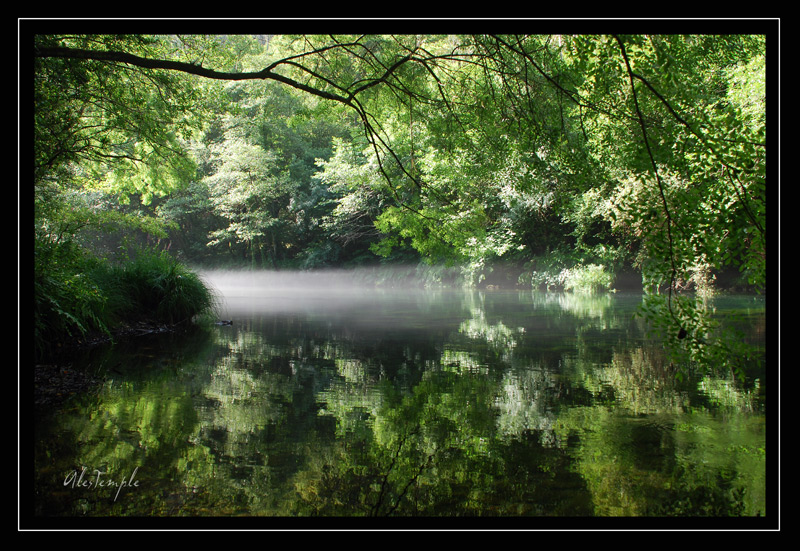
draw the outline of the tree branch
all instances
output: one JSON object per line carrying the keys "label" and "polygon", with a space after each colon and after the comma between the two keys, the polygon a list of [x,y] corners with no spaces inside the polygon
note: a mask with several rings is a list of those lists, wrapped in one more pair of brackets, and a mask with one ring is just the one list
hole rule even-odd
{"label": "tree branch", "polygon": [[[362,85],[355,90],[348,92],[346,96],[318,89],[272,71],[282,64],[296,67],[336,88],[343,89],[294,60],[311,54],[306,53],[289,57],[275,62],[266,68],[256,72],[230,72],[218,71],[190,63],[168,60],[146,58],[119,51],[106,51],[59,47],[36,47],[35,56],[41,58],[65,58],[120,63],[148,69],[160,69],[181,72],[210,79],[238,81],[251,80],[274,80],[299,90],[321,98],[338,102],[354,109],[362,120],[369,139],[375,148],[380,160],[376,139],[396,161],[405,175],[409,177],[415,185],[420,186],[419,181],[409,174],[396,154],[380,137],[368,120],[369,115],[357,100],[356,95],[379,84],[385,83],[398,68],[412,59],[412,54],[403,57],[387,68],[381,76]],[[337,45],[315,50],[311,53],[319,53],[342,45]],[[401,205],[422,216],[422,213],[400,201]],[[390,178],[381,166],[381,171],[389,183]]]}
{"label": "tree branch", "polygon": [[280,74],[273,72],[273,68],[280,64],[280,62],[273,63],[270,67],[254,72],[228,72],[218,71],[189,63],[170,60],[150,59],[123,52],[113,51],[87,50],[72,48],[54,47],[40,47],[35,49],[35,57],[64,58],[79,59],[123,63],[149,69],[162,69],[182,72],[211,79],[240,81],[245,80],[274,80],[316,96],[350,105],[352,97],[348,98],[329,92],[312,87]]}
{"label": "tree branch", "polygon": [[673,223],[660,174],[651,148],[646,126],[643,115],[640,108],[634,81],[635,75],[633,71],[623,42],[620,37],[615,35],[616,42],[617,41],[628,72],[632,96],[646,149],[651,162],[652,167],[656,180],[666,219],[666,230],[667,234],[671,267],[669,292],[668,299],[668,309],[672,314],[672,296],[675,286],[677,275],[677,269],[675,263],[672,230]]}

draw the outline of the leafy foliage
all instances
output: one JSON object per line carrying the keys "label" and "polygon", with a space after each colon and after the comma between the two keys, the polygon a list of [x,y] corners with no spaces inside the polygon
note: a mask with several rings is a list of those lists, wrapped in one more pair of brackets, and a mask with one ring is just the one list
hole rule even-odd
{"label": "leafy foliage", "polygon": [[[198,91],[179,74],[141,70],[125,70],[103,62],[36,57],[34,94],[35,106],[35,163],[34,178],[38,190],[47,185],[65,186],[69,182],[77,186],[121,192],[127,195],[139,193],[146,202],[155,194],[163,194],[180,186],[193,169],[192,161],[183,153],[181,141],[189,138],[199,122]],[[156,55],[175,46],[159,38],[134,35],[101,35],[61,37],[36,34],[36,49],[59,47],[120,49],[145,55]]]}
{"label": "leafy foliage", "polygon": [[766,52],[764,35],[296,35],[274,36],[261,43],[250,37],[150,36],[36,36],[36,224],[69,223],[66,190],[155,203],[153,213],[174,223],[168,233],[188,259],[272,267],[315,267],[382,260],[460,265],[466,282],[488,284],[497,265],[515,265],[521,282],[581,292],[609,288],[620,270],[639,270],[646,290],[665,294],[646,314],[669,335],[680,331],[708,333],[701,303],[676,298],[682,292],[712,293],[715,274],[735,268],[758,289],[766,288]]}
{"label": "leafy foliage", "polygon": [[34,282],[34,345],[36,356],[41,357],[56,353],[59,348],[66,348],[84,339],[99,335],[110,337],[119,326],[141,321],[162,324],[186,323],[194,317],[210,312],[215,306],[215,298],[199,277],[164,253],[141,251],[136,258],[122,264],[114,264],[94,256],[73,242],[53,243],[37,241],[35,258],[36,266]]}

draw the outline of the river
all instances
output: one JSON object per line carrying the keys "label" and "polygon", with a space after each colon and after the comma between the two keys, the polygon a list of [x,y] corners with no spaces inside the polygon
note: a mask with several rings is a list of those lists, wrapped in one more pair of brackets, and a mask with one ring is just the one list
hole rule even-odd
{"label": "river", "polygon": [[[635,315],[643,296],[624,292],[590,296],[510,290],[368,288],[346,273],[324,276],[205,273],[221,297],[220,315],[232,323],[140,338],[95,349],[74,366],[105,379],[98,391],[72,397],[57,411],[39,412],[35,428],[35,518],[147,517],[312,519],[316,518],[453,519],[632,518],[753,518],[768,514],[768,481],[765,365],[752,367],[744,381],[712,371],[676,378],[662,347],[648,338],[644,320]],[[765,306],[763,296],[720,296],[711,304],[719,316],[737,313],[756,342],[765,339]]]}

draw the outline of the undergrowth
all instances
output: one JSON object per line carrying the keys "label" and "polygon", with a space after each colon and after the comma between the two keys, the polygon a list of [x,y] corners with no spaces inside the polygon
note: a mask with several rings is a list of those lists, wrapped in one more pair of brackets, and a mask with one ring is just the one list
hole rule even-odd
{"label": "undergrowth", "polygon": [[37,241],[35,251],[34,296],[34,348],[37,359],[47,356],[68,342],[77,343],[91,335],[98,334],[111,335],[115,329],[127,323],[143,321],[169,325],[185,323],[214,309],[214,296],[197,275],[164,252],[142,251],[122,262],[114,262],[93,256],[72,242],[47,242]]}

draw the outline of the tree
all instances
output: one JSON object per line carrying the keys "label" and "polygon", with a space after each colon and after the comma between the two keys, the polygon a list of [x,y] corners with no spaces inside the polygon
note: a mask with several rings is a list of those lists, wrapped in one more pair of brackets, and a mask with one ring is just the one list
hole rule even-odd
{"label": "tree", "polygon": [[216,171],[204,180],[210,191],[210,199],[215,211],[229,222],[228,226],[212,233],[214,240],[209,244],[214,245],[229,241],[245,243],[249,251],[253,264],[268,257],[274,267],[276,261],[277,249],[283,229],[280,213],[290,194],[289,184],[283,176],[274,174],[273,164],[276,157],[258,145],[250,144],[242,136],[222,142],[215,150]]}
{"label": "tree", "polygon": [[[678,348],[700,349],[715,329],[702,314],[702,304],[677,296],[688,284],[703,291],[716,271],[735,265],[758,287],[766,285],[766,134],[764,114],[765,36],[733,35],[437,35],[285,36],[271,40],[269,51],[250,59],[260,65],[231,64],[230,58],[215,56],[197,62],[186,55],[205,50],[156,48],[146,39],[137,39],[139,47],[126,51],[112,37],[37,41],[36,62],[53,67],[82,67],[71,73],[78,81],[88,66],[116,75],[194,75],[210,81],[276,82],[355,114],[362,133],[352,141],[364,162],[337,150],[337,158],[324,162],[323,180],[344,193],[330,227],[347,235],[367,235],[352,223],[367,219],[386,237],[372,248],[386,255],[398,244],[409,244],[427,261],[447,259],[481,270],[490,262],[507,258],[529,260],[556,252],[573,264],[633,262],[642,274],[655,302],[647,308]],[[226,212],[241,225],[231,232],[246,240],[261,239],[277,215],[266,215],[274,198],[267,195],[287,181],[278,179],[248,189],[252,194]],[[121,159],[150,158],[149,149],[105,140],[103,147],[126,152]],[[365,167],[378,176],[346,180]],[[218,178],[238,190],[250,176],[240,180]],[[42,158],[53,157],[56,146],[42,147]],[[151,128],[132,116],[142,130]],[[243,148],[234,157],[248,156]]]}
{"label": "tree", "polygon": [[99,35],[66,37],[35,35],[34,127],[35,153],[34,178],[37,191],[42,191],[57,181],[59,186],[72,185],[111,189],[125,193],[142,193],[145,198],[174,189],[193,168],[180,143],[199,125],[198,90],[180,73],[145,70],[125,70],[101,60],[82,60],[38,55],[55,48],[118,48],[148,56],[163,55],[170,44],[159,39],[134,35],[112,36]]}

